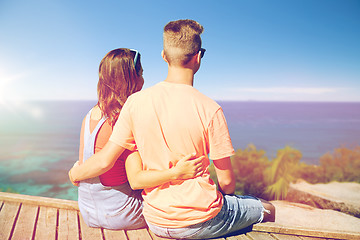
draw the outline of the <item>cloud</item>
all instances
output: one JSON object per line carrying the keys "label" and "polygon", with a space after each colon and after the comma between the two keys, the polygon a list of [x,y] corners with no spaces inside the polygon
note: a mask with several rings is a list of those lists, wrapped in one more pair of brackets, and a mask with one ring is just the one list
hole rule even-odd
{"label": "cloud", "polygon": [[340,89],[334,88],[298,88],[278,87],[273,87],[269,88],[238,88],[234,90],[237,92],[260,93],[281,94],[302,94],[315,95],[319,95],[329,93],[334,93],[338,91]]}
{"label": "cloud", "polygon": [[336,87],[259,87],[261,88],[253,87],[247,87],[241,88],[228,88],[218,89],[212,92],[210,91],[205,93],[214,99],[218,100],[227,101],[305,101],[318,102],[316,101],[325,102],[360,102],[360,97],[358,93],[356,88]]}

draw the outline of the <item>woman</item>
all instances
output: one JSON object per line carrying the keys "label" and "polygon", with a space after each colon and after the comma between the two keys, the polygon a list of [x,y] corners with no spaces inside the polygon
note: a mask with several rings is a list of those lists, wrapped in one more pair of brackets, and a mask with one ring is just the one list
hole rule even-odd
{"label": "woman", "polygon": [[[83,120],[81,131],[79,155],[79,165],[95,153],[101,150],[108,140],[112,132],[112,128],[116,121],[123,105],[129,96],[133,93],[138,91],[142,88],[144,81],[142,75],[143,70],[140,61],[140,55],[137,50],[121,49],[116,49],[109,52],[102,60],[99,67],[98,98],[98,103],[89,112]],[[142,199],[140,191],[136,191],[132,190],[128,182],[125,169],[125,161],[128,157],[137,162],[141,162],[140,155],[136,152],[133,153],[127,150],[119,158],[111,169],[102,175],[80,182],[78,190],[78,202],[80,211],[86,224],[91,227],[101,227],[109,229],[135,229],[147,226],[142,214]],[[192,156],[187,156],[180,160],[174,168],[163,171],[143,171],[143,176],[139,181],[142,186],[154,187],[174,179],[184,179],[192,177],[201,171],[201,159],[193,161],[188,161]]]}

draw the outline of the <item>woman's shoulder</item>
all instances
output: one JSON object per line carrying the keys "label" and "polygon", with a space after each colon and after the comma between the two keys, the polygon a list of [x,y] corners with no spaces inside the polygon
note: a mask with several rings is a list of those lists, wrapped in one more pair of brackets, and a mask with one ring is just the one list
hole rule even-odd
{"label": "woman's shoulder", "polygon": [[101,110],[98,106],[97,104],[96,106],[94,106],[91,110],[91,112],[90,119],[93,120],[99,121],[102,117],[103,115]]}

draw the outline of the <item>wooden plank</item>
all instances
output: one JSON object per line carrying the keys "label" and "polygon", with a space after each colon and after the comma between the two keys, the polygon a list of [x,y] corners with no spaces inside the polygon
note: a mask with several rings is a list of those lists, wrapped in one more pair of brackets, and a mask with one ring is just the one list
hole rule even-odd
{"label": "wooden plank", "polygon": [[[276,239],[281,240],[300,240],[300,238],[298,236],[294,235],[277,234],[272,234]],[[319,238],[316,239],[319,240]]]}
{"label": "wooden plank", "polygon": [[32,239],[36,222],[36,220],[38,212],[38,207],[33,205],[24,205],[24,203],[21,207],[17,222],[15,226],[13,234],[12,239],[21,239],[23,240]]}
{"label": "wooden plank", "polygon": [[78,214],[80,223],[80,227],[81,239],[84,240],[98,240],[103,239],[101,228],[92,228],[86,225],[81,214]]}
{"label": "wooden plank", "polygon": [[253,231],[246,234],[246,235],[253,239],[260,240],[274,240],[276,239],[272,237],[269,233],[261,232],[255,232]]}
{"label": "wooden plank", "polygon": [[152,232],[151,231],[150,229],[148,230],[153,240],[170,240],[168,239],[174,240],[171,238],[166,238],[158,236]]}
{"label": "wooden plank", "polygon": [[35,239],[50,239],[48,240],[56,239],[57,231],[57,215],[58,210],[56,208],[46,207],[42,207],[44,206],[40,207],[38,219],[36,226],[35,233]]}
{"label": "wooden plank", "polygon": [[[21,236],[25,240],[31,233],[31,223],[37,218],[33,210],[40,206],[38,213],[38,221],[35,226],[35,239],[78,239],[82,236],[82,239],[105,239],[107,235],[109,239],[114,239],[116,235],[116,239],[126,239],[126,234],[130,239],[154,239],[156,240],[167,239],[158,237],[144,229],[140,230],[125,231],[116,231],[88,228],[85,223],[78,222],[78,214],[77,216],[78,206],[76,201],[57,199],[0,192],[0,239],[15,239]],[[243,235],[228,237],[227,240],[256,238],[254,239],[269,239],[268,237],[283,239],[301,239],[312,240],[320,238],[323,239],[327,238],[332,239],[360,239],[360,232],[342,232],[338,231],[295,227],[281,226],[275,223],[272,224],[263,223],[254,225],[253,232]]]}
{"label": "wooden plank", "polygon": [[273,223],[266,223],[264,224],[255,224],[253,228],[254,231],[265,232],[269,232],[279,234],[297,235],[301,236],[316,237],[334,239],[360,239],[360,233],[358,232],[350,232],[330,231],[326,230],[308,229],[296,227],[281,226]]}
{"label": "wooden plank", "polygon": [[78,216],[78,212],[73,210],[61,209],[59,209],[59,213],[58,232],[58,240],[79,240],[79,229]]}
{"label": "wooden plank", "polygon": [[0,232],[0,239],[8,239],[10,238],[12,234],[13,226],[15,223],[19,208],[20,208],[20,203],[4,202],[0,212],[0,221],[1,225]]}
{"label": "wooden plank", "polygon": [[104,233],[105,240],[127,240],[127,238],[125,232],[126,231],[120,230],[115,230],[103,229],[103,233]]}
{"label": "wooden plank", "polygon": [[[153,240],[174,240],[174,238],[170,238],[160,237],[156,235],[152,232],[149,230],[148,230]],[[225,240],[228,238],[224,239],[226,238],[210,238],[213,240]],[[236,239],[235,237],[234,239]],[[247,239],[249,239],[248,237]]]}
{"label": "wooden plank", "polygon": [[129,240],[152,240],[151,236],[147,229],[139,229],[137,230],[130,230],[126,231],[127,237],[128,235]]}
{"label": "wooden plank", "polygon": [[[152,230],[148,230],[150,234],[150,236],[151,236],[153,240],[174,240],[174,238],[170,238],[160,237],[156,235],[152,232],[150,231]],[[226,238],[210,238],[213,240],[225,240],[229,238],[224,239]],[[236,239],[235,237],[234,239]],[[247,239],[249,239],[248,237]]]}
{"label": "wooden plank", "polygon": [[228,237],[227,236],[226,240],[252,240],[252,239],[244,234],[242,234],[240,235]]}
{"label": "wooden plank", "polygon": [[320,238],[310,237],[300,236],[296,236],[300,239],[305,240],[316,240],[327,239],[325,238]]}
{"label": "wooden plank", "polygon": [[74,210],[79,210],[77,201],[68,200],[51,198],[36,196],[24,195],[20,194],[10,193],[0,192],[0,200],[15,202],[17,202],[25,204],[30,204],[40,206],[46,206],[50,207],[67,209]]}

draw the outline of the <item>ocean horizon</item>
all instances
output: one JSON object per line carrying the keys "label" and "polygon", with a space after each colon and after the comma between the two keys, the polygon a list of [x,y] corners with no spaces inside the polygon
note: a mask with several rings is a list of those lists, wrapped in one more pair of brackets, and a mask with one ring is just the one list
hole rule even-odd
{"label": "ocean horizon", "polygon": [[[0,113],[2,117],[0,123],[0,191],[12,191],[24,194],[77,200],[77,188],[72,186],[68,179],[67,172],[78,158],[78,152],[80,129],[83,118],[90,108],[95,105],[97,101],[33,101],[11,106],[0,106]],[[231,138],[235,149],[244,149],[250,144],[254,144],[256,148],[264,150],[268,159],[273,159],[276,155],[277,150],[290,146],[302,152],[302,161],[308,164],[319,164],[320,157],[327,153],[333,153],[334,149],[342,147],[353,148],[360,145],[360,102],[294,102],[218,101],[224,112],[228,125]]]}

